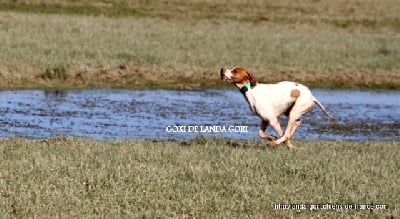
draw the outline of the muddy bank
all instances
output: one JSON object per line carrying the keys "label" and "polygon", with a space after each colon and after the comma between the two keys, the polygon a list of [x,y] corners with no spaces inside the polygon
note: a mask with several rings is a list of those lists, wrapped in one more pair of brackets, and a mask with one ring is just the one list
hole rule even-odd
{"label": "muddy bank", "polygon": [[[232,88],[232,86],[220,81],[218,69],[184,69],[180,70],[158,69],[143,67],[136,68],[124,65],[110,68],[99,67],[95,68],[89,68],[69,69],[63,66],[54,66],[50,68],[42,69],[6,69],[0,75],[0,89],[82,89],[105,88],[118,88],[138,90],[143,89],[172,89],[187,90],[203,88]],[[391,89],[395,89],[400,90],[400,77],[398,72],[393,71],[379,72],[375,72],[363,70],[353,71],[348,70],[339,72],[325,72],[314,70],[298,70],[250,69],[256,74],[257,80],[263,83],[275,83],[279,81],[290,80],[302,83],[310,87],[321,88],[337,88],[344,89],[348,88]]]}

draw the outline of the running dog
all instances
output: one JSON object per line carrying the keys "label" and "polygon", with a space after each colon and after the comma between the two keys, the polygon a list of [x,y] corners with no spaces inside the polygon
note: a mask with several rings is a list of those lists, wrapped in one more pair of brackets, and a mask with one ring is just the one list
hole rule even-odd
{"label": "running dog", "polygon": [[[304,114],[312,110],[316,103],[329,119],[336,119],[330,115],[322,104],[314,97],[309,89],[305,86],[295,82],[285,81],[274,84],[262,84],[257,82],[253,74],[243,68],[237,67],[232,69],[225,68],[220,69],[220,76],[222,81],[228,82],[233,84],[238,88],[245,98],[249,105],[251,111],[261,118],[261,126],[259,131],[259,135],[261,138],[269,140],[269,145],[274,146],[283,143],[285,143],[289,149],[293,149],[297,148],[290,141],[294,133],[301,123],[300,117]],[[285,132],[282,131],[278,119],[283,113],[288,117],[288,123]],[[268,125],[271,125],[280,138],[264,133]]]}

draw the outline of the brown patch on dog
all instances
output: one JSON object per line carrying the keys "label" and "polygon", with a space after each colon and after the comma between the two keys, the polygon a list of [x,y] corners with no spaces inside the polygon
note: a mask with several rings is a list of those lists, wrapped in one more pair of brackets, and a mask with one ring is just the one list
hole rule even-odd
{"label": "brown patch on dog", "polygon": [[300,95],[300,91],[296,89],[294,89],[293,91],[292,89],[290,96],[294,98],[298,98]]}
{"label": "brown patch on dog", "polygon": [[257,82],[257,81],[255,77],[252,73],[248,72],[247,71],[249,79],[251,84],[251,86],[256,86]]}
{"label": "brown patch on dog", "polygon": [[248,74],[246,70],[242,68],[236,68],[231,71],[232,75],[232,77],[231,77],[234,83],[247,83],[245,82],[249,80],[249,78]]}
{"label": "brown patch on dog", "polygon": [[232,73],[232,78],[233,82],[239,84],[243,84],[249,81],[251,84],[251,86],[255,86],[257,83],[255,76],[253,74],[242,68],[237,67],[231,71]]}

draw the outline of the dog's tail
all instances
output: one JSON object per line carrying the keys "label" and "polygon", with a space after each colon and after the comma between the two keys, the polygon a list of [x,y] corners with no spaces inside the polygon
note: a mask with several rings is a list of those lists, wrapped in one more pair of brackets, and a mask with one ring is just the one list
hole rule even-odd
{"label": "dog's tail", "polygon": [[327,117],[331,119],[332,120],[336,120],[336,117],[333,116],[329,114],[329,113],[321,102],[319,102],[315,97],[313,101],[317,104]]}

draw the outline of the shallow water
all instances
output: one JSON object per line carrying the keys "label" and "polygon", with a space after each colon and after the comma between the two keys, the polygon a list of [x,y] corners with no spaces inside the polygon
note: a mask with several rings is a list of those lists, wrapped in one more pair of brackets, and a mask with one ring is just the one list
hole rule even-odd
{"label": "shallow water", "polygon": [[[227,137],[239,139],[258,139],[258,131],[260,119],[251,113],[245,100],[237,90],[210,89],[190,91],[150,90],[139,91],[110,89],[93,89],[95,90],[55,91],[30,90],[0,91],[0,137],[12,137],[45,138],[61,136],[72,137],[81,137],[99,139],[162,139],[185,140],[194,138],[200,135],[212,137]],[[336,121],[329,121],[317,106],[302,118],[302,125],[294,135],[294,139],[326,139],[369,140],[400,140],[400,91],[342,90],[328,90],[314,89],[313,93],[326,107],[330,113],[337,117]],[[282,126],[286,127],[286,118],[282,116]],[[169,132],[170,126],[174,131],[178,131],[178,125],[182,132]],[[273,130],[269,127],[266,132],[276,135]],[[193,130],[197,125],[197,133]],[[229,130],[230,126],[237,129]],[[237,126],[247,127],[241,129]]]}

